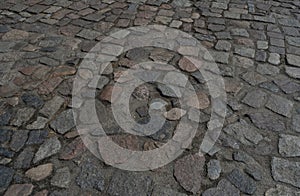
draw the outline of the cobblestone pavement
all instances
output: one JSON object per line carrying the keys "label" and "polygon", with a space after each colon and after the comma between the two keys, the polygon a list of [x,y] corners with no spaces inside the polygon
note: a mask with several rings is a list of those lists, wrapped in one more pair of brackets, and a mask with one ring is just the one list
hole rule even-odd
{"label": "cobblestone pavement", "polygon": [[[9,196],[22,195],[152,195],[201,195],[205,196],[216,195],[265,195],[269,196],[290,195],[300,195],[300,0],[203,0],[199,1],[177,0],[19,0],[7,0],[0,3],[0,144],[0,194]],[[203,78],[188,61],[174,51],[150,47],[131,50],[121,55],[104,73],[105,77],[97,84],[96,105],[100,121],[116,143],[125,148],[137,150],[147,150],[157,148],[172,138],[179,119],[184,116],[193,121],[195,115],[200,115],[200,125],[192,144],[185,147],[185,152],[174,161],[158,169],[142,172],[129,172],[107,165],[92,154],[83,143],[76,130],[72,110],[72,90],[75,73],[84,78],[90,78],[92,73],[88,70],[82,70],[78,73],[78,68],[84,56],[101,40],[110,33],[129,27],[149,24],[159,24],[178,29],[193,36],[201,42],[215,59],[224,79],[228,101],[226,119],[222,132],[215,146],[203,157],[196,156],[209,120],[211,107],[208,90]],[[154,84],[145,84],[136,89],[131,98],[131,112],[137,122],[146,123],[149,119],[148,108],[150,99],[157,98],[163,99],[168,110],[173,110],[166,115],[168,120],[159,132],[147,137],[124,134],[114,119],[110,107],[111,101],[111,87],[124,71],[144,61],[165,61],[184,72],[197,90],[201,105],[186,111],[178,111],[180,105],[172,92],[165,86]],[[94,97],[88,93],[85,97]],[[186,42],[187,46],[195,44]],[[173,75],[173,81],[178,79]]]}

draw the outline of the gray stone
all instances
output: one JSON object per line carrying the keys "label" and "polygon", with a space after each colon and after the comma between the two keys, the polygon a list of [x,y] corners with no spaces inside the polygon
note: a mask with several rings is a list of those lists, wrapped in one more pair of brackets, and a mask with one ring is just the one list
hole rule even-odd
{"label": "gray stone", "polygon": [[258,86],[260,87],[268,90],[272,92],[278,92],[281,90],[272,82],[265,82],[263,83],[262,83]]}
{"label": "gray stone", "polygon": [[48,139],[40,146],[40,147],[35,155],[33,162],[36,163],[55,154],[58,153],[61,148],[61,144],[57,137],[53,137]]}
{"label": "gray stone", "polygon": [[31,94],[26,93],[22,95],[21,98],[24,102],[27,105],[31,107],[37,108],[41,108],[42,107],[44,103],[42,99],[36,95],[32,94]]}
{"label": "gray stone", "polygon": [[81,171],[77,177],[76,178],[76,182],[79,187],[83,189],[95,189],[99,191],[103,191],[105,187],[105,182],[100,170],[99,170],[95,164],[91,162],[86,162],[88,163],[84,163],[81,167]]}
{"label": "gray stone", "polygon": [[56,131],[61,134],[64,134],[69,131],[74,127],[75,127],[75,124],[72,110],[70,109],[64,111],[56,117],[56,119],[50,123],[50,127],[54,129]]}
{"label": "gray stone", "polygon": [[242,56],[250,58],[254,58],[255,56],[255,50],[251,48],[243,47],[236,47],[234,51],[235,54],[238,54]]}
{"label": "gray stone", "polygon": [[270,40],[270,44],[274,46],[283,47],[285,47],[285,44],[283,39],[272,38],[271,36]]}
{"label": "gray stone", "polygon": [[279,140],[279,145],[278,143],[279,151],[279,152],[282,156],[287,157],[296,157],[300,156],[300,137],[289,135],[287,135],[281,134]]}
{"label": "gray stone", "polygon": [[32,123],[26,126],[27,129],[32,129],[34,130],[41,129],[45,128],[46,124],[48,121],[48,119],[40,116],[38,116],[36,120],[37,121],[35,121]]}
{"label": "gray stone", "polygon": [[180,92],[180,88],[170,85],[158,84],[158,88],[161,93],[165,96],[172,97],[181,97],[182,95],[181,90]]}
{"label": "gray stone", "polygon": [[266,62],[267,58],[267,53],[265,51],[259,50],[257,52],[256,50],[255,59],[257,61],[262,62]]}
{"label": "gray stone", "polygon": [[280,55],[276,53],[270,53],[269,55],[268,62],[275,65],[279,65],[280,63]]}
{"label": "gray stone", "polygon": [[264,129],[272,131],[282,132],[285,131],[286,127],[285,128],[285,123],[275,115],[268,111],[261,111],[263,112],[258,112],[249,114],[250,117],[252,121],[255,125],[257,127],[260,129]]}
{"label": "gray stone", "polygon": [[284,77],[280,77],[274,80],[275,84],[279,86],[282,90],[283,91],[288,94],[293,94],[291,93],[299,92],[300,90],[300,84],[297,83],[291,80],[287,77],[283,76]]}
{"label": "gray stone", "polygon": [[11,158],[13,158],[15,154],[14,152],[4,147],[0,147],[0,156]]}
{"label": "gray stone", "polygon": [[247,69],[254,66],[254,61],[248,58],[239,56],[234,56],[233,59],[233,65],[245,68]]}
{"label": "gray stone", "polygon": [[149,176],[145,176],[140,173],[136,173],[124,171],[118,171],[113,175],[108,188],[107,193],[111,195],[116,195],[141,196],[146,196],[151,194],[153,188],[152,187],[152,180]]}
{"label": "gray stone", "polygon": [[263,138],[263,136],[257,131],[255,127],[253,127],[243,120],[239,121],[241,122],[237,122],[233,124],[231,124],[224,128],[224,132],[232,136],[238,140],[242,143],[246,145],[258,144]]}
{"label": "gray stone", "polygon": [[13,119],[11,124],[19,127],[21,126],[31,119],[32,116],[34,115],[35,109],[31,108],[20,108],[19,110],[18,108],[16,115],[14,119]]}
{"label": "gray stone", "polygon": [[63,104],[64,103],[64,99],[63,98],[59,96],[55,96],[54,98],[49,101],[45,103],[44,107],[40,110],[40,113],[48,117],[52,117],[60,108]]}
{"label": "gray stone", "polygon": [[202,193],[202,196],[240,196],[240,191],[227,180],[225,179],[221,179],[216,188],[212,188],[208,189]]}
{"label": "gray stone", "polygon": [[[223,52],[209,51],[211,52],[209,52],[211,56],[212,56],[214,61],[218,63],[228,64],[229,62],[229,53]],[[205,55],[204,58],[205,59],[206,59]],[[207,60],[209,60],[208,58]]]}
{"label": "gray stone", "polygon": [[251,71],[246,73],[241,77],[245,80],[245,81],[254,86],[262,83],[268,81],[266,80],[268,79],[263,76],[253,71]]}
{"label": "gray stone", "polygon": [[221,169],[220,161],[218,160],[210,160],[207,165],[207,170],[208,176],[211,180],[215,180],[219,178],[220,177]]}
{"label": "gray stone", "polygon": [[257,47],[258,49],[262,49],[263,50],[268,49],[268,42],[266,41],[257,41]]}
{"label": "gray stone", "polygon": [[4,144],[10,141],[11,135],[12,135],[12,131],[10,130],[4,129],[0,129],[0,144]]}
{"label": "gray stone", "polygon": [[101,35],[102,34],[96,31],[87,29],[84,29],[80,31],[77,35],[79,37],[81,37],[85,39],[92,40],[96,39],[97,37]]}
{"label": "gray stone", "polygon": [[275,112],[282,115],[287,117],[291,117],[291,113],[293,108],[293,102],[287,99],[280,96],[275,95],[271,95],[266,105],[266,107]]}
{"label": "gray stone", "polygon": [[260,169],[255,165],[247,165],[246,169],[245,167],[245,172],[254,179],[258,181],[261,181],[263,177],[262,178],[262,173],[261,169]]}
{"label": "gray stone", "polygon": [[18,156],[15,160],[14,163],[14,168],[19,169],[28,169],[30,166],[32,160],[34,156],[34,149],[32,147],[28,147],[24,149]]}
{"label": "gray stone", "polygon": [[255,91],[251,91],[247,93],[247,94],[242,101],[244,103],[252,107],[257,108],[263,107],[264,105],[267,101],[267,94],[264,92],[260,90],[253,90]]}
{"label": "gray stone", "polygon": [[298,113],[296,116],[295,114],[292,118],[292,121],[291,126],[292,130],[297,131],[295,132],[300,132],[300,116]]}
{"label": "gray stone", "polygon": [[1,172],[0,179],[0,193],[4,191],[10,184],[13,178],[14,173],[15,173],[13,169],[3,166],[0,165],[0,174]]}
{"label": "gray stone", "polygon": [[295,66],[300,67],[300,56],[295,55],[291,54],[287,54],[286,56],[288,64]]}
{"label": "gray stone", "polygon": [[34,144],[42,144],[46,139],[48,135],[48,131],[46,130],[33,130],[29,132],[29,136],[27,142],[25,143],[31,145]]}
{"label": "gray stone", "polygon": [[278,67],[267,64],[258,64],[257,69],[256,68],[257,72],[259,72],[261,74],[265,75],[269,75],[273,76],[279,74],[280,72],[280,68],[278,68]]}
{"label": "gray stone", "polygon": [[296,37],[286,36],[286,39],[287,43],[293,46],[300,47],[300,37]]}
{"label": "gray stone", "polygon": [[231,43],[227,41],[223,40],[219,40],[215,46],[215,49],[225,51],[229,51],[231,48]]}
{"label": "gray stone", "polygon": [[10,148],[15,151],[18,152],[24,145],[28,137],[28,131],[26,130],[15,130],[10,143]]}
{"label": "gray stone", "polygon": [[300,68],[290,67],[289,68],[287,65],[285,70],[288,75],[293,78],[300,79]]}
{"label": "gray stone", "polygon": [[68,167],[62,167],[64,168],[57,169],[57,170],[54,176],[52,177],[51,181],[51,185],[54,186],[62,188],[69,188],[69,185],[71,181],[71,176],[70,171]]}
{"label": "gray stone", "polygon": [[294,189],[281,185],[277,184],[279,185],[276,185],[276,188],[270,188],[270,189],[266,191],[265,196],[284,196],[282,195],[291,196],[298,196],[300,195],[300,191]]}
{"label": "gray stone", "polygon": [[231,28],[231,33],[233,36],[248,37],[249,37],[249,34],[246,29],[236,28],[232,29]]}
{"label": "gray stone", "polygon": [[285,159],[274,157],[273,157],[271,165],[272,169],[272,173],[274,180],[281,182],[283,182],[294,186],[300,188],[300,162],[289,161]]}
{"label": "gray stone", "polygon": [[282,18],[278,19],[279,24],[283,25],[284,26],[290,26],[299,28],[298,27],[300,26],[300,22],[297,20],[293,18]]}
{"label": "gray stone", "polygon": [[262,22],[271,23],[275,23],[275,18],[273,18],[269,16],[259,16],[255,15],[254,18],[254,20]]}
{"label": "gray stone", "polygon": [[183,193],[177,192],[177,191],[167,187],[157,186],[155,186],[153,190],[152,195],[154,196],[158,195],[157,196],[161,195],[162,196],[162,195],[165,196],[186,196],[188,195]]}
{"label": "gray stone", "polygon": [[256,184],[254,180],[250,178],[245,174],[238,169],[234,169],[227,177],[227,179],[241,191],[247,194],[249,194],[251,195],[255,193],[256,189],[257,189]]}

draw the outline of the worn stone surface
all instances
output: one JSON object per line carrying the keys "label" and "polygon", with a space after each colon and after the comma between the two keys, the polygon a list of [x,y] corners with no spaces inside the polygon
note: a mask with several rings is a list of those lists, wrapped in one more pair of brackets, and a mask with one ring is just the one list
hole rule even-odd
{"label": "worn stone surface", "polygon": [[267,94],[260,90],[254,90],[256,91],[252,91],[248,93],[247,94],[242,101],[244,103],[245,103],[250,106],[255,108],[259,108],[265,105],[263,104],[266,104],[267,100]]}
{"label": "worn stone surface", "polygon": [[54,129],[56,131],[61,134],[64,134],[69,131],[74,127],[75,127],[75,124],[73,115],[73,111],[71,110],[65,110],[65,111],[59,114],[55,120],[50,123],[50,127]]}
{"label": "worn stone surface", "polygon": [[287,117],[291,117],[291,113],[293,108],[293,102],[285,98],[275,95],[271,95],[266,105],[266,107],[277,113]]}
{"label": "worn stone surface", "polygon": [[71,181],[71,177],[70,170],[68,167],[62,167],[64,168],[57,169],[54,175],[51,180],[51,185],[62,188],[68,188]]}
{"label": "worn stone surface", "polygon": [[118,171],[113,175],[109,186],[107,192],[112,195],[123,195],[121,194],[130,195],[140,195],[144,196],[145,195],[149,195],[152,191],[153,187],[152,189],[153,184],[152,180],[149,176],[145,176],[140,173],[124,172]]}
{"label": "worn stone surface", "polygon": [[174,175],[182,187],[186,190],[195,194],[196,193],[200,190],[200,187],[202,179],[203,174],[205,158],[198,155],[188,155],[177,161],[176,162],[174,170]]}
{"label": "worn stone surface", "polygon": [[40,165],[36,167],[30,169],[26,171],[25,175],[31,179],[35,181],[39,181],[44,179],[48,177],[50,175],[51,175],[53,168],[53,164],[51,163],[47,163],[49,164]]}
{"label": "worn stone surface", "polygon": [[300,186],[299,176],[300,174],[300,164],[299,162],[289,161],[285,159],[274,157],[273,157],[271,165],[272,167],[272,172],[273,178],[277,181],[287,183],[294,186],[299,188]]}
{"label": "worn stone surface", "polygon": [[280,137],[278,147],[279,145],[279,152],[282,156],[287,157],[295,157],[300,156],[300,137],[289,135],[285,135],[281,134]]}
{"label": "worn stone surface", "polygon": [[13,178],[14,173],[15,173],[13,169],[0,165],[0,170],[1,174],[0,179],[0,191],[2,192],[8,187],[11,182]]}
{"label": "worn stone surface", "polygon": [[40,147],[36,153],[33,161],[36,163],[39,161],[49,157],[55,154],[60,150],[61,146],[61,144],[57,137],[53,137],[48,139],[40,146]]}
{"label": "worn stone surface", "polygon": [[208,189],[201,194],[204,196],[236,196],[240,195],[240,191],[233,185],[227,180],[225,179],[221,179],[216,188],[212,188]]}
{"label": "worn stone surface", "polygon": [[256,185],[255,181],[250,178],[245,174],[240,171],[241,170],[235,169],[227,176],[227,179],[233,184],[241,191],[247,194],[251,194],[250,195],[254,194],[257,188]]}
{"label": "worn stone surface", "polygon": [[10,196],[19,195],[28,196],[32,193],[34,186],[35,185],[29,184],[13,184],[15,185],[11,185],[5,193],[4,195],[6,196]]}

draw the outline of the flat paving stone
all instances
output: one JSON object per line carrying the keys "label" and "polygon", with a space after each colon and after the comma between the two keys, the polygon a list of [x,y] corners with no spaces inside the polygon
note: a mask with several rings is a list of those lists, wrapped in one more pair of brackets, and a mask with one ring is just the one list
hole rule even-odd
{"label": "flat paving stone", "polygon": [[75,124],[73,115],[73,111],[71,110],[66,110],[59,114],[55,120],[50,123],[50,127],[54,129],[56,131],[61,134],[64,134],[69,131],[74,127],[75,127]]}
{"label": "flat paving stone", "polygon": [[289,135],[287,135],[281,134],[279,140],[279,145],[278,143],[279,148],[279,152],[282,156],[287,157],[295,157],[300,156],[300,137]]}
{"label": "flat paving stone", "polygon": [[275,95],[271,95],[266,105],[266,107],[277,113],[287,117],[291,117],[291,113],[293,108],[293,102],[287,99],[280,96]]}
{"label": "flat paving stone", "polygon": [[48,139],[40,146],[40,147],[36,153],[34,158],[33,161],[35,163],[36,163],[55,154],[60,150],[61,146],[61,144],[57,137],[53,137]]}

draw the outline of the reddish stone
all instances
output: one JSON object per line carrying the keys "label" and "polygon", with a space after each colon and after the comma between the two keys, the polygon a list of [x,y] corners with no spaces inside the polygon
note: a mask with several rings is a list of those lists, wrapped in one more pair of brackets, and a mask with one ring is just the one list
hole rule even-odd
{"label": "reddish stone", "polygon": [[28,78],[26,76],[22,75],[15,77],[13,81],[14,84],[18,86],[21,86],[25,84],[26,82],[27,84]]}
{"label": "reddish stone", "polygon": [[187,105],[188,105],[195,108],[200,109],[205,109],[210,106],[210,101],[208,97],[205,93],[201,92],[198,92],[196,96],[192,96],[188,98],[187,99],[187,103],[186,101]]}
{"label": "reddish stone", "polygon": [[70,75],[74,75],[76,73],[76,69],[74,67],[68,66],[60,66],[56,68],[55,69],[51,75],[52,77],[65,76]]}
{"label": "reddish stone", "polygon": [[80,137],[75,138],[72,142],[65,146],[63,150],[61,151],[60,156],[59,158],[64,160],[68,160],[73,159],[79,156],[84,152],[85,152],[87,148]]}
{"label": "reddish stone", "polygon": [[139,26],[149,25],[148,24],[152,21],[142,18],[138,18],[134,20],[134,25]]}
{"label": "reddish stone", "polygon": [[29,75],[28,76],[33,74],[34,72],[38,67],[39,66],[29,66],[27,67],[23,67],[18,70],[20,72],[25,75]]}
{"label": "reddish stone", "polygon": [[130,23],[130,20],[126,19],[119,19],[116,25],[118,27],[128,27]]}
{"label": "reddish stone", "polygon": [[153,18],[156,14],[155,12],[145,11],[141,11],[143,12],[138,12],[137,17],[138,18],[144,18],[149,19]]}
{"label": "reddish stone", "polygon": [[[111,103],[115,102],[121,93],[122,91],[121,87],[116,86],[112,85],[109,85],[104,88],[104,89],[101,93],[99,98],[102,100],[103,100],[107,101]],[[114,95],[116,96],[112,97],[112,93],[113,89],[115,91]]]}
{"label": "reddish stone", "polygon": [[202,177],[204,174],[205,157],[197,154],[193,155],[188,155],[176,161],[174,169],[174,175],[181,186],[186,190],[195,194],[199,191],[201,187]]}
{"label": "reddish stone", "polygon": [[5,196],[27,196],[31,194],[33,190],[34,186],[31,184],[13,184],[15,185],[11,185],[8,189],[4,195]]}
{"label": "reddish stone", "polygon": [[64,26],[59,29],[60,33],[67,36],[72,36],[77,34],[81,29],[80,27],[72,25],[67,25],[69,26]]}
{"label": "reddish stone", "polygon": [[135,150],[137,151],[142,150],[142,145],[140,140],[137,136],[133,135],[115,135],[110,138],[116,143],[116,144],[123,148],[125,148],[131,150]]}
{"label": "reddish stone", "polygon": [[158,7],[147,5],[143,5],[139,7],[139,10],[149,11],[154,12],[158,10]]}
{"label": "reddish stone", "polygon": [[179,63],[179,67],[183,70],[189,72],[194,72],[198,70],[199,69],[200,69],[200,66],[202,66],[198,63],[199,68],[196,67],[197,66],[190,61],[190,60],[185,57],[184,57],[180,59]]}

